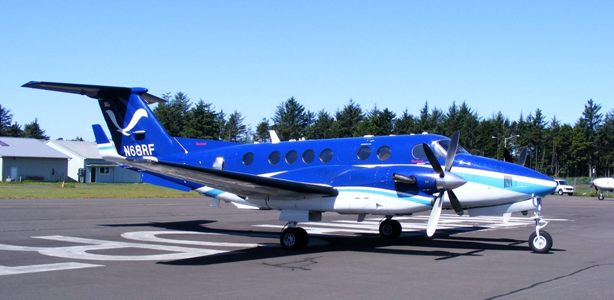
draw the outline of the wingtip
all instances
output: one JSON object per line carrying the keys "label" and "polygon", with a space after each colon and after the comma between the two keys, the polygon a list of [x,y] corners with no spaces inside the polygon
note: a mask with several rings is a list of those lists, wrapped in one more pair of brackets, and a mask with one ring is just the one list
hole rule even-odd
{"label": "wingtip", "polygon": [[41,82],[38,81],[30,81],[26,83],[21,86],[22,87],[26,87],[31,88],[35,86]]}

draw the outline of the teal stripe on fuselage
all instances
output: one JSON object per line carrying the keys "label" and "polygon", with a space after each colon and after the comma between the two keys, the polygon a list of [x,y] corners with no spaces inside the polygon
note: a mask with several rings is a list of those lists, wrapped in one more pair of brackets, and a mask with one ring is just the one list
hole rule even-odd
{"label": "teal stripe on fuselage", "polygon": [[414,195],[405,193],[401,193],[390,191],[378,189],[372,189],[350,188],[338,187],[337,189],[341,192],[350,192],[365,193],[394,198],[410,201],[422,205],[431,206],[431,201],[423,199]]}
{"label": "teal stripe on fuselage", "polygon": [[[485,175],[469,174],[461,172],[454,173],[460,176],[469,182],[480,184],[492,187],[530,195],[539,191],[547,190],[547,187],[543,185],[531,183],[524,181],[520,181],[514,180],[518,176],[509,175],[512,181],[510,187],[505,187],[505,179],[498,177],[499,178]],[[497,175],[502,177],[506,174],[498,173]]]}

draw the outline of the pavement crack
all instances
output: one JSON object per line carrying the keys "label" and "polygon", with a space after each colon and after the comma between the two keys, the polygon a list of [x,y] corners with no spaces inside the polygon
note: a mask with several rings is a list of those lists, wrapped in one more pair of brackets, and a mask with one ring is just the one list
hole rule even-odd
{"label": "pavement crack", "polygon": [[485,298],[487,300],[495,299],[515,294],[524,291],[534,288],[540,285],[556,281],[562,279],[567,278],[588,270],[593,268],[605,266],[613,266],[612,262],[607,264],[597,264],[593,265],[580,269],[568,274],[560,276],[547,280],[535,283],[523,288],[517,289],[507,293]]}
{"label": "pavement crack", "polygon": [[309,267],[318,263],[319,262],[315,261],[323,256],[319,256],[317,257],[307,257],[303,259],[295,261],[286,262],[280,263],[271,263],[263,262],[264,265],[269,266],[281,268],[291,269],[292,271],[299,270],[305,270],[307,271],[312,269]]}

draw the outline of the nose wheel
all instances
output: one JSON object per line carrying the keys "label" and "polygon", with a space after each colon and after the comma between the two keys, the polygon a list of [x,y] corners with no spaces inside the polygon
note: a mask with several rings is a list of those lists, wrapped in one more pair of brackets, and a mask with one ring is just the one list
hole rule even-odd
{"label": "nose wheel", "polygon": [[549,252],[553,244],[553,240],[549,233],[542,229],[549,223],[545,220],[544,220],[541,214],[541,206],[542,198],[533,196],[533,204],[535,208],[533,218],[535,222],[535,231],[530,236],[528,242],[531,250],[536,253],[545,253]]}
{"label": "nose wheel", "polygon": [[529,238],[529,246],[532,251],[538,253],[547,253],[551,249],[553,242],[552,238],[548,232],[541,230],[537,236],[537,232],[533,232]]}
{"label": "nose wheel", "polygon": [[304,249],[308,246],[309,238],[308,233],[304,229],[300,227],[296,227],[296,223],[291,221],[287,226],[280,234],[280,243],[283,248],[289,250],[297,250]]}

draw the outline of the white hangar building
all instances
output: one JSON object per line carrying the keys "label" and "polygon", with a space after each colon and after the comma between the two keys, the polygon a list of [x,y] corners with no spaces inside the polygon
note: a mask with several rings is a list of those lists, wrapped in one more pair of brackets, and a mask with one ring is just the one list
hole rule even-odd
{"label": "white hangar building", "polygon": [[47,146],[55,150],[60,152],[69,157],[68,164],[68,177],[73,181],[91,183],[97,182],[100,183],[133,183],[142,181],[139,173],[134,171],[123,168],[115,163],[104,160],[99,153],[96,143],[92,142],[78,141],[54,140],[47,142]]}
{"label": "white hangar building", "polygon": [[53,182],[67,180],[67,162],[70,157],[48,146],[43,141],[30,138],[0,137],[0,177],[2,181],[19,181],[23,180],[46,181]]}

